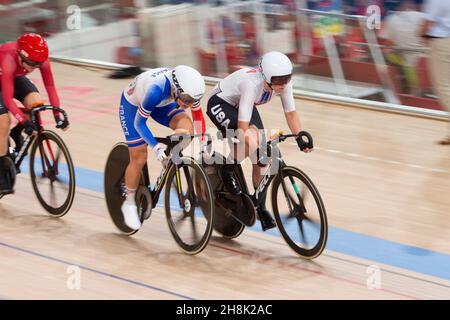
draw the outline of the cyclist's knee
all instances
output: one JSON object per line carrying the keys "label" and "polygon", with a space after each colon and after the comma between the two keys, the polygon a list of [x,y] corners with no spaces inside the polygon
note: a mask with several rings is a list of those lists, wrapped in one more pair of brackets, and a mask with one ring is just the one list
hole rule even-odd
{"label": "cyclist's knee", "polygon": [[30,109],[44,104],[42,98],[38,92],[32,92],[25,96],[23,103],[24,107]]}
{"label": "cyclist's knee", "polygon": [[194,130],[194,127],[192,122],[190,118],[189,120],[189,116],[188,118],[187,116],[182,119],[181,120],[181,127],[182,127],[187,130],[188,130],[190,134],[193,134]]}
{"label": "cyclist's knee", "polygon": [[142,157],[138,156],[140,157],[135,157],[131,158],[130,164],[132,164],[134,166],[139,168],[139,169],[143,168],[146,162],[146,157]]}
{"label": "cyclist's knee", "polygon": [[260,134],[258,130],[255,126],[250,126],[248,130],[246,131],[245,136],[245,142],[246,144],[249,148],[249,152],[252,153],[257,149],[260,144],[261,138],[260,139]]}
{"label": "cyclist's knee", "polygon": [[184,115],[179,118],[178,118],[172,129],[174,130],[178,129],[182,129],[186,131],[188,135],[189,134],[193,134],[194,132],[194,127],[192,122],[187,115]]}
{"label": "cyclist's knee", "polygon": [[147,149],[146,145],[136,148],[134,148],[130,149],[130,164],[137,167],[142,168],[145,164],[147,160]]}

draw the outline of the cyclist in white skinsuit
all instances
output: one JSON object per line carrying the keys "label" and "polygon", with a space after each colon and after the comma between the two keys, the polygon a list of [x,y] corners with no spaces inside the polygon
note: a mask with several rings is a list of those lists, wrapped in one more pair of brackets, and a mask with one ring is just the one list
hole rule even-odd
{"label": "cyclist in white skinsuit", "polygon": [[[255,68],[244,68],[234,72],[219,82],[213,90],[207,106],[207,114],[212,121],[225,137],[228,130],[241,129],[237,139],[245,143],[245,156],[254,154],[264,139],[259,130],[263,130],[264,126],[256,106],[268,103],[275,93],[280,95],[286,121],[292,133],[297,134],[301,131],[300,119],[296,111],[291,80],[293,68],[292,64],[288,57],[279,52],[269,52],[262,57],[259,66]],[[241,191],[233,174],[233,164],[225,164],[222,171],[222,178],[229,191],[239,195]],[[263,203],[257,210],[263,229],[265,230],[277,226]],[[256,188],[262,179],[261,175],[262,167],[254,162],[253,167],[253,184]],[[303,151],[310,152],[310,148]]]}
{"label": "cyclist in white skinsuit", "polygon": [[[255,68],[248,67],[236,71],[225,78],[213,89],[211,96],[215,94],[220,98],[228,103],[238,109],[238,120],[243,121],[250,122],[252,115],[255,106],[261,105],[269,102],[273,95],[273,89],[267,87],[261,73]],[[295,105],[292,88],[292,82],[288,82],[285,86],[284,90],[281,91],[280,96],[283,106],[284,112],[290,112],[295,111]]]}

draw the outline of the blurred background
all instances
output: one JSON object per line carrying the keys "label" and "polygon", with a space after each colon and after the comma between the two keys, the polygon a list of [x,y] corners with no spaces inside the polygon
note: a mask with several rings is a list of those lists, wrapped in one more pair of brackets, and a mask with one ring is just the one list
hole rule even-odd
{"label": "blurred background", "polygon": [[0,43],[14,40],[23,32],[36,32],[47,36],[52,56],[80,59],[91,59],[143,67],[174,66],[178,64],[187,64],[199,69],[202,74],[221,78],[244,65],[256,65],[258,58],[262,53],[273,50],[281,51],[291,58],[295,66],[294,87],[300,90],[430,109],[444,110],[434,92],[429,70],[429,51],[423,39],[418,36],[418,29],[423,17],[421,10],[422,0],[274,0],[270,1],[200,0],[191,1],[173,0],[38,0],[22,1],[0,0]]}

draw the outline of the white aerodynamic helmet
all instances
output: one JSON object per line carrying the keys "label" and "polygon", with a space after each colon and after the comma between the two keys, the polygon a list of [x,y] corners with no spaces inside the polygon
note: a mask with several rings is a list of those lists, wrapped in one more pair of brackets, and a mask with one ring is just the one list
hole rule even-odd
{"label": "white aerodynamic helmet", "polygon": [[261,57],[260,66],[260,70],[262,74],[265,81],[270,84],[285,84],[289,82],[291,78],[293,70],[293,66],[289,58],[284,54],[280,52],[273,51],[265,54]]}
{"label": "white aerodynamic helmet", "polygon": [[197,102],[202,98],[205,92],[205,82],[202,76],[198,71],[191,67],[183,65],[179,65],[173,69],[172,74],[173,83],[175,88],[175,96],[185,103],[189,104]]}

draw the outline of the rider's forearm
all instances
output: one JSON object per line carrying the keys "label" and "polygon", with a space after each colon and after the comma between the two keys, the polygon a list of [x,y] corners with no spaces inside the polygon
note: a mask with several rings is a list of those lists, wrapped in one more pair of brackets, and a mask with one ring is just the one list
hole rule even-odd
{"label": "rider's forearm", "polygon": [[40,70],[42,77],[50,102],[50,104],[56,107],[60,107],[60,102],[59,98],[54,81],[54,80],[49,61],[47,61],[41,66]]}
{"label": "rider's forearm", "polygon": [[157,145],[157,142],[154,136],[147,126],[146,124],[147,118],[143,117],[137,111],[136,117],[134,123],[134,125],[137,131],[140,135],[151,148],[152,148]]}
{"label": "rider's forearm", "polygon": [[301,130],[301,124],[299,116],[296,110],[291,112],[286,112],[285,115],[287,122],[288,125],[290,129],[293,134],[298,134]]}
{"label": "rider's forearm", "polygon": [[[195,134],[205,133],[206,129],[206,125],[205,120],[203,114],[203,112],[201,108],[197,109],[193,109],[191,110],[192,114],[194,129]],[[200,139],[202,140],[205,138],[203,137]]]}

